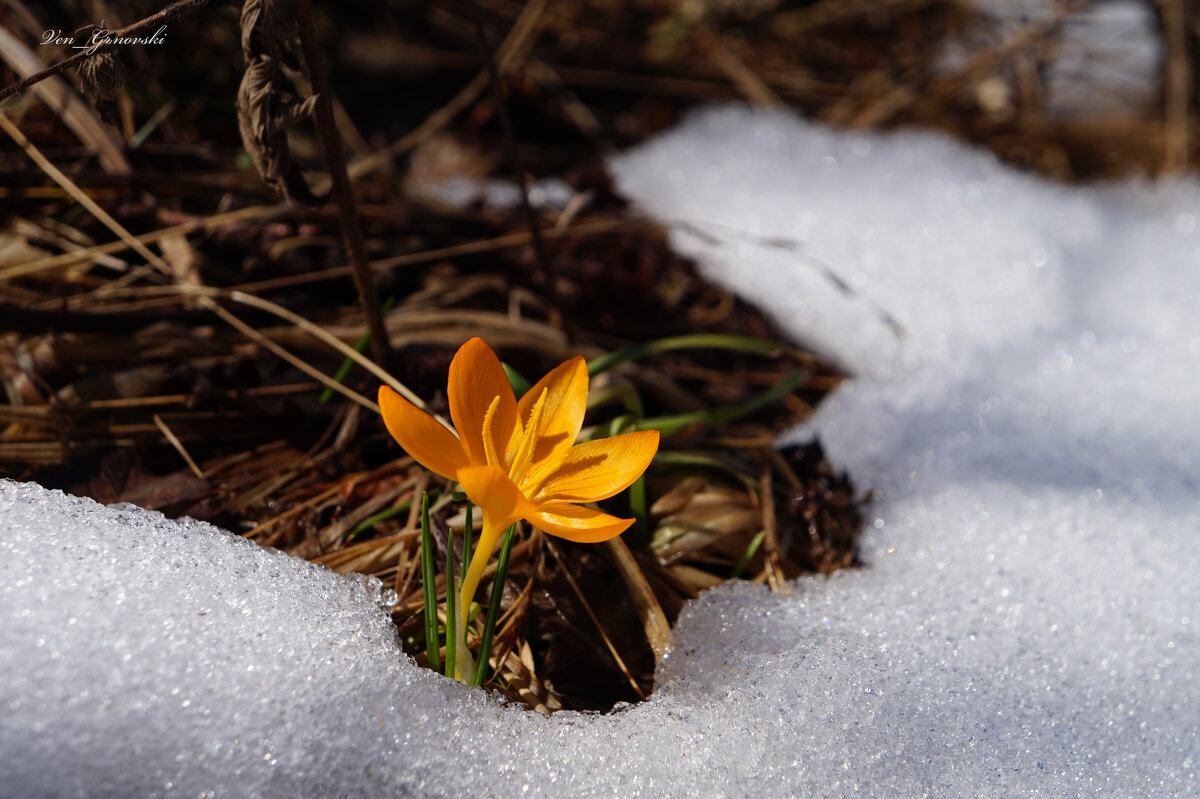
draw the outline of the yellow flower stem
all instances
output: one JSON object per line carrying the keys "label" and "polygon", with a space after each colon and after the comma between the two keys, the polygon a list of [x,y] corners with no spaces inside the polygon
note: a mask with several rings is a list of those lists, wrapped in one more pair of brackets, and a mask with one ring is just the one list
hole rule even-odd
{"label": "yellow flower stem", "polygon": [[473,686],[483,685],[489,663],[492,638],[499,615],[501,600],[505,583],[508,564],[515,536],[516,525],[512,524],[506,531],[497,560],[495,579],[491,593],[480,645],[480,655],[478,659],[469,684]]}
{"label": "yellow flower stem", "polygon": [[465,516],[463,556],[464,569],[468,566],[472,558],[473,553],[474,535],[473,514],[474,504],[468,499],[466,503]]}
{"label": "yellow flower stem", "polygon": [[475,670],[475,661],[467,647],[464,635],[459,642],[456,653],[454,678],[463,682],[467,682]]}
{"label": "yellow flower stem", "polygon": [[[498,519],[484,508],[482,530],[469,567],[464,576],[460,594],[459,607],[469,608],[487,563],[499,540],[501,534],[508,523],[503,519]],[[460,615],[460,630],[465,637],[466,613]]]}

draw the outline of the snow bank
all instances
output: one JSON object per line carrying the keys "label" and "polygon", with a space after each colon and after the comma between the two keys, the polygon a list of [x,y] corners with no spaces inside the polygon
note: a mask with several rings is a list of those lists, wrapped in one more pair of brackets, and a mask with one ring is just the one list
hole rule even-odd
{"label": "snow bank", "polygon": [[[651,701],[607,716],[564,713],[542,719],[416,668],[403,657],[389,629],[378,588],[254,546],[207,526],[0,481],[0,770],[12,795],[284,795],[711,796],[1195,796],[1200,789],[1198,598],[1200,427],[1195,424],[1200,360],[1200,187],[1193,182],[1072,191],[1012,172],[985,155],[933,135],[868,136],[831,132],[785,116],[724,107],[614,162],[618,184],[648,212],[680,223],[677,243],[702,261],[710,275],[772,310],[792,333],[833,351],[861,376],[824,407],[812,424],[834,456],[880,493],[863,549],[868,568],[794,582],[785,596],[740,583],[714,590],[686,610]],[[781,238],[801,240],[800,249],[773,246]],[[825,269],[854,290],[837,289]]]}
{"label": "snow bank", "polygon": [[[779,629],[822,630],[798,673],[807,704],[845,725],[861,715],[860,739],[812,749],[810,755],[844,757],[852,774],[874,753],[882,762],[861,784],[877,795],[1194,795],[1198,789],[1200,700],[1197,696],[1200,538],[1200,290],[1200,186],[1193,182],[1070,190],[1013,172],[992,158],[929,134],[858,137],[814,127],[784,115],[714,108],[617,163],[618,184],[643,207],[664,218],[683,221],[675,242],[702,261],[708,276],[770,309],[791,333],[836,353],[859,375],[791,439],[820,435],[831,455],[878,493],[864,572],[801,582]],[[708,625],[707,605],[729,602],[729,592],[718,592],[689,618],[688,636]],[[799,238],[798,251],[751,245],[746,232],[765,240]],[[824,684],[850,683],[859,700],[838,705]],[[902,336],[884,325],[885,314],[901,323]],[[855,292],[837,291],[827,271]]]}

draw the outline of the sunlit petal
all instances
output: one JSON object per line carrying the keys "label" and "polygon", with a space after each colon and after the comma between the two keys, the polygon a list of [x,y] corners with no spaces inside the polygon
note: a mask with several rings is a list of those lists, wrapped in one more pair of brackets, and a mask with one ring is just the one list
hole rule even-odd
{"label": "sunlit petal", "polygon": [[531,465],[525,472],[527,482],[532,484],[540,481],[554,469],[574,443],[582,426],[587,404],[588,378],[586,363],[582,357],[576,357],[561,364],[545,376],[524,395],[519,405],[520,420],[527,420],[543,389],[546,393],[541,435],[533,453]]}
{"label": "sunlit petal", "polygon": [[622,534],[636,520],[618,518],[597,510],[566,503],[551,503],[540,507],[538,511],[527,518],[531,523],[546,533],[581,543],[593,543],[608,540]]}
{"label": "sunlit petal", "polygon": [[592,501],[611,497],[628,487],[644,472],[656,453],[659,441],[659,432],[651,430],[628,433],[614,437],[586,442],[572,447],[561,464],[545,481],[534,497],[539,503],[557,501]]}
{"label": "sunlit petal", "polygon": [[424,467],[442,476],[454,479],[458,471],[470,463],[456,435],[435,419],[410,403],[389,387],[383,385],[378,391],[378,400],[385,425],[389,432],[405,451]]}
{"label": "sunlit petal", "polygon": [[507,376],[495,354],[481,338],[471,338],[460,348],[451,364],[448,383],[448,394],[451,418],[462,440],[463,447],[473,464],[481,465],[487,462],[482,436],[485,416],[494,398],[498,396],[500,400],[490,424],[496,452],[503,453],[507,451],[513,438],[519,435],[516,400]]}
{"label": "sunlit petal", "polygon": [[468,466],[458,471],[457,479],[470,499],[484,510],[495,527],[503,528],[535,511],[536,507],[517,487],[499,467],[488,465],[484,466]]}

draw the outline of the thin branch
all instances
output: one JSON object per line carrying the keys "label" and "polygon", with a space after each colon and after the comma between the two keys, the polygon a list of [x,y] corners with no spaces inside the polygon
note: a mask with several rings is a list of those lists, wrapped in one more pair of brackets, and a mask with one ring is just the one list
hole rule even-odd
{"label": "thin branch", "polygon": [[571,317],[564,312],[557,284],[557,273],[552,261],[548,256],[541,236],[539,221],[529,199],[523,163],[516,146],[513,126],[501,85],[499,70],[487,36],[481,12],[477,0],[471,0],[478,43],[490,80],[490,89],[501,125],[507,153],[515,171],[521,204],[530,235],[530,242],[544,282],[548,299],[563,321],[564,332],[570,342],[574,338]]}
{"label": "thin branch", "polygon": [[[179,1],[142,20],[107,34],[109,39],[131,38],[206,4],[208,0],[177,0]],[[115,41],[107,44],[100,43],[62,61],[41,72],[32,75],[0,91],[0,102],[5,100],[52,76],[56,75],[92,56],[116,45]]]}
{"label": "thin branch", "polygon": [[277,344],[227,311],[207,296],[201,296],[198,301],[201,305],[210,309],[229,324],[249,338],[326,386],[340,393],[376,414],[380,412],[378,405],[321,372],[309,364]]}
{"label": "thin branch", "polygon": [[[417,127],[395,142],[380,150],[355,161],[349,165],[348,170],[352,180],[356,180],[380,168],[394,158],[407,152],[441,129],[462,111],[471,105],[486,86],[488,81],[487,69],[481,71],[448,102],[429,116]],[[496,59],[504,70],[523,58],[531,36],[535,31],[547,0],[532,0],[525,7],[496,52]]]}
{"label": "thin branch", "polygon": [[169,442],[182,457],[194,475],[200,479],[205,479],[204,473],[199,468],[182,443],[161,418],[159,414],[153,414],[152,418],[154,422]]}
{"label": "thin branch", "polygon": [[[210,216],[163,228],[133,237],[138,242],[147,245],[172,236],[190,234],[198,231],[211,232],[221,225],[233,223],[248,219],[256,219],[282,213],[288,210],[286,205],[272,206],[252,206]],[[114,241],[78,249],[73,251],[0,268],[0,281],[6,281],[41,271],[82,263],[99,256],[122,252],[132,246],[125,238]],[[70,189],[63,189],[70,195]]]}
{"label": "thin branch", "polygon": [[584,610],[600,634],[601,638],[617,666],[622,672],[639,698],[644,701],[646,696],[608,635],[602,623],[591,607],[579,586],[561,552],[551,539],[548,536],[545,542],[559,563],[560,571],[565,577]]}
{"label": "thin branch", "polygon": [[1181,172],[1187,167],[1189,148],[1189,129],[1188,108],[1191,91],[1191,76],[1188,56],[1187,29],[1187,9],[1183,0],[1164,0],[1160,5],[1162,31],[1166,46],[1166,62],[1164,67],[1165,123],[1163,171],[1168,174]]}
{"label": "thin branch", "polygon": [[[321,327],[277,304],[244,292],[233,290],[227,295],[233,300],[266,311],[286,320],[335,349],[341,354],[357,363],[418,407],[428,412],[430,410],[422,398],[380,367]],[[431,412],[434,417],[444,425],[451,429],[450,424],[439,415]]]}
{"label": "thin branch", "polygon": [[48,176],[62,187],[67,193],[120,238],[132,249],[165,274],[171,275],[170,267],[106,212],[48,159],[24,135],[4,114],[0,112],[0,127]]}
{"label": "thin branch", "polygon": [[335,123],[331,93],[327,82],[324,62],[317,44],[315,27],[309,0],[296,0],[295,7],[299,25],[299,31],[313,92],[316,97],[315,118],[325,150],[340,220],[359,298],[371,337],[371,348],[376,361],[384,365],[388,362],[390,350],[389,340],[383,322],[377,294],[367,261],[353,191],[347,173],[341,138]]}

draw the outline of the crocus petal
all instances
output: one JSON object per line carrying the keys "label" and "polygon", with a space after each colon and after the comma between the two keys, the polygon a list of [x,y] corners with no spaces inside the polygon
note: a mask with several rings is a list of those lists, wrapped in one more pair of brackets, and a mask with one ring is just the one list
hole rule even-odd
{"label": "crocus petal", "polygon": [[593,543],[608,540],[622,534],[636,520],[618,518],[597,510],[566,503],[549,503],[527,518],[532,524],[547,533],[579,543]]}
{"label": "crocus petal", "polygon": [[530,467],[525,472],[527,483],[540,482],[559,464],[575,441],[582,426],[587,405],[588,377],[586,363],[582,357],[576,357],[563,363],[547,374],[523,396],[519,404],[520,420],[527,420],[543,391],[546,395],[541,433],[533,453]]}
{"label": "crocus petal", "polygon": [[468,456],[473,464],[482,465],[488,463],[482,436],[485,416],[497,395],[500,399],[490,424],[496,451],[503,454],[507,451],[513,438],[519,436],[516,400],[508,379],[496,355],[481,338],[475,337],[465,343],[456,354],[451,364],[448,382],[448,395],[451,417]]}
{"label": "crocus petal", "polygon": [[593,440],[572,447],[559,467],[551,473],[534,496],[539,503],[557,501],[592,501],[611,497],[628,487],[644,472],[657,451],[660,432],[651,430],[627,433],[616,437]]}
{"label": "crocus petal", "polygon": [[458,470],[457,479],[472,502],[482,508],[493,526],[498,529],[505,528],[517,520],[526,517],[536,510],[536,506],[522,493],[503,470],[493,465],[479,466],[472,465]]}
{"label": "crocus petal", "polygon": [[417,408],[388,386],[381,386],[378,393],[378,400],[385,425],[391,435],[410,456],[427,469],[450,479],[455,479],[458,471],[469,464],[468,458],[459,440],[452,432],[431,416]]}

